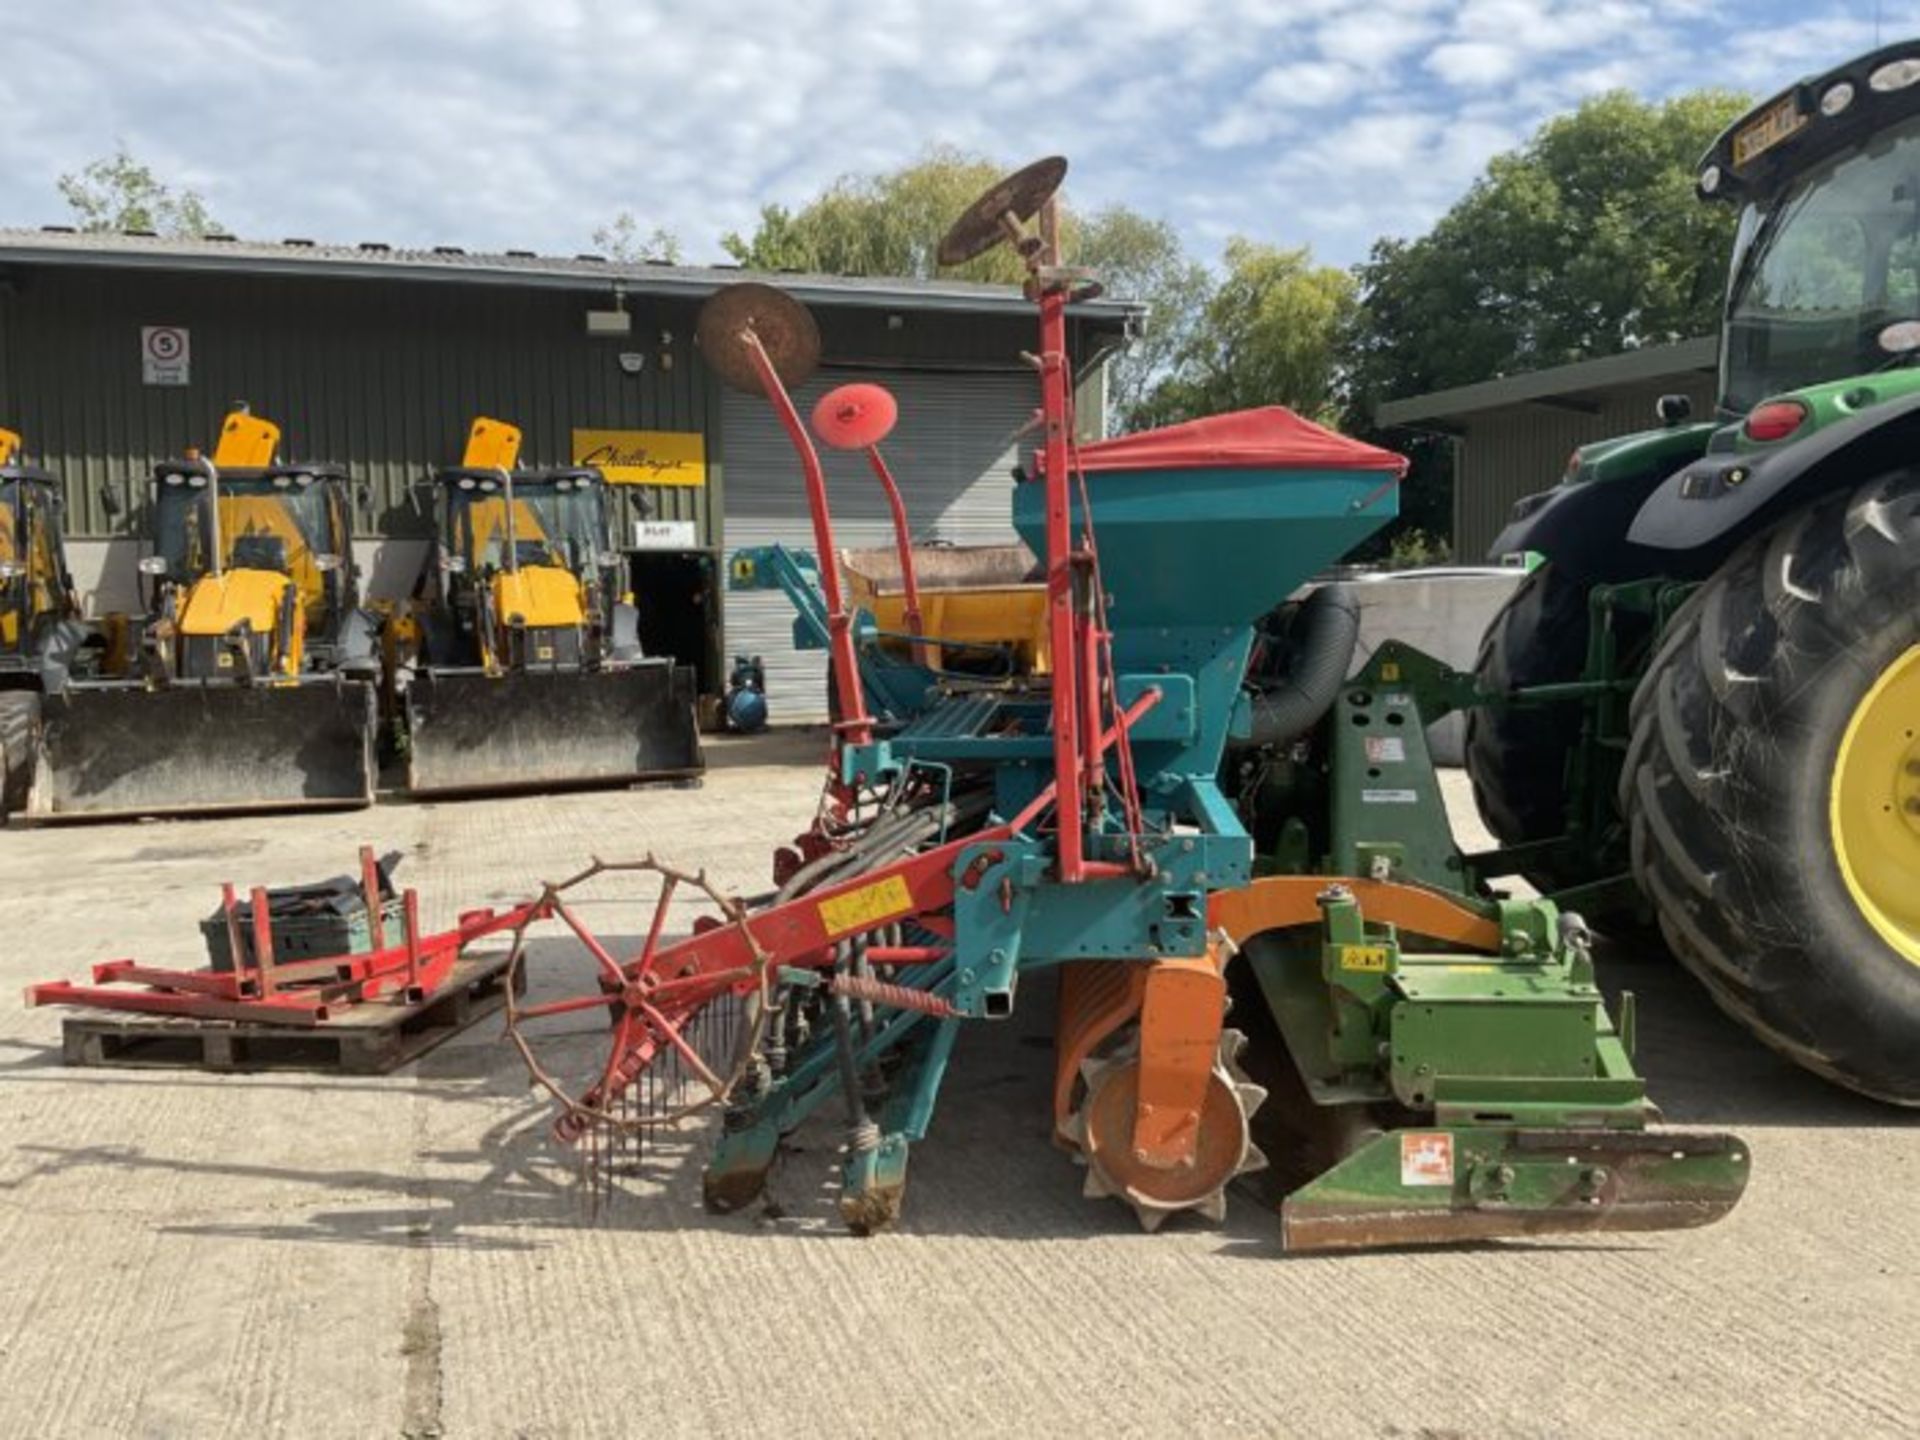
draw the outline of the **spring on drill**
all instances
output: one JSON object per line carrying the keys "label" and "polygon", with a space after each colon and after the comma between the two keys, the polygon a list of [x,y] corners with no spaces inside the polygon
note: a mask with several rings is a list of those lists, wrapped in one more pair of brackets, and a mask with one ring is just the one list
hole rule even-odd
{"label": "spring on drill", "polygon": [[912,987],[891,983],[867,976],[842,973],[834,976],[826,987],[832,995],[921,1013],[936,1018],[953,1018],[960,1014],[957,1008],[945,997]]}

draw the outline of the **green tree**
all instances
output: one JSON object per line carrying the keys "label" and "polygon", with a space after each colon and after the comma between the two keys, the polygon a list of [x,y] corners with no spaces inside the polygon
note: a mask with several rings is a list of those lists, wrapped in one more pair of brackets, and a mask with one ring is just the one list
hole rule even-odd
{"label": "green tree", "polygon": [[682,252],[679,240],[674,233],[660,226],[643,232],[641,224],[631,212],[622,210],[609,224],[598,227],[592,233],[593,242],[600,252],[612,259],[624,263],[656,261],[675,265],[680,261]]}
{"label": "green tree", "polygon": [[1074,225],[1069,260],[1094,270],[1109,295],[1142,302],[1147,308],[1146,319],[1128,349],[1111,362],[1108,379],[1108,416],[1115,429],[1139,429],[1153,390],[1176,369],[1182,355],[1192,347],[1204,307],[1213,292],[1213,280],[1205,266],[1187,256],[1171,223],[1112,205],[1088,215]]}
{"label": "green tree", "polygon": [[1451,528],[1453,446],[1446,436],[1418,431],[1377,432],[1371,417],[1380,402],[1713,332],[1735,218],[1731,207],[1700,203],[1694,192],[1695,167],[1710,144],[1749,104],[1742,96],[1709,89],[1655,105],[1620,91],[1600,96],[1540,128],[1524,147],[1490,161],[1487,171],[1426,235],[1414,240],[1383,239],[1359,268],[1360,300],[1340,348],[1345,394],[1345,429],[1408,454],[1413,466],[1402,489],[1400,534],[1414,529],[1444,536]]}
{"label": "green tree", "polygon": [[[721,239],[722,248],[740,265],[758,270],[928,278],[939,272],[935,252],[949,224],[1012,167],[948,147],[935,147],[912,165],[882,174],[842,177],[799,210],[766,205],[752,234],[729,233]],[[1125,425],[1189,342],[1198,313],[1210,290],[1206,268],[1188,258],[1172,225],[1116,205],[1083,216],[1062,202],[1060,220],[1062,246],[1067,261],[1093,269],[1113,297],[1143,301],[1150,314],[1133,346],[1114,361],[1109,386],[1109,410],[1118,423]],[[1006,246],[949,273],[964,279],[1017,284],[1025,277],[1024,261]]]}
{"label": "green tree", "polygon": [[1206,296],[1178,352],[1133,418],[1145,425],[1160,425],[1227,411],[1280,403],[1312,419],[1332,421],[1340,394],[1337,347],[1350,326],[1355,300],[1355,279],[1345,270],[1316,264],[1308,248],[1278,248],[1236,236],[1225,246],[1223,275]]}
{"label": "green tree", "polygon": [[[949,147],[934,147],[914,164],[883,174],[843,176],[796,212],[779,205],[766,205],[751,236],[730,232],[721,238],[722,248],[741,266],[761,270],[797,270],[811,273],[928,278],[937,272],[936,252],[939,240],[956,217],[1005,173],[1005,166]],[[1016,283],[1025,275],[1021,260],[1005,246],[950,273],[963,278]]]}
{"label": "green tree", "polygon": [[60,175],[56,185],[73,213],[78,227],[85,232],[151,232],[170,237],[198,237],[220,232],[221,227],[208,212],[202,198],[193,190],[174,191],[155,177],[150,168],[135,159],[123,142],[111,156],[93,161],[75,173]]}
{"label": "green tree", "polygon": [[1735,215],[1728,206],[1702,204],[1694,195],[1694,168],[1710,143],[1748,104],[1744,97],[1720,91],[1702,91],[1655,105],[1620,91],[1597,97],[1542,127],[1522,149],[1494,158],[1485,174],[1422,238],[1381,240],[1360,268],[1361,302],[1344,349],[1352,401],[1362,416],[1382,401],[1707,333],[1713,331]]}

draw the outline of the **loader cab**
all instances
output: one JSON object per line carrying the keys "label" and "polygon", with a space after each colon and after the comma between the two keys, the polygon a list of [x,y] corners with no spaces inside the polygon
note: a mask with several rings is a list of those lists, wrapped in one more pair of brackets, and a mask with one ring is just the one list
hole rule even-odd
{"label": "loader cab", "polygon": [[[351,556],[351,517],[348,474],[341,467],[320,465],[277,466],[219,471],[220,569],[281,574],[296,588],[307,628],[317,634],[358,602]],[[190,587],[214,571],[211,486],[205,469],[195,460],[176,460],[156,466],[150,490],[153,519],[153,554],[142,566],[158,587]]]}
{"label": "loader cab", "polygon": [[604,629],[617,589],[618,556],[610,547],[606,485],[599,471],[589,468],[505,470],[462,467],[437,472],[439,563],[443,599],[461,630],[489,659],[511,664],[512,634],[533,635],[533,659],[577,662],[587,633]]}
{"label": "loader cab", "polygon": [[[609,557],[609,531],[605,485],[601,473],[594,469],[520,470],[503,474],[462,468],[440,472],[443,510],[440,532],[448,554],[464,562],[456,569],[474,578],[535,564],[562,569],[586,581],[618,561]],[[507,489],[510,477],[512,492],[510,525]]]}
{"label": "loader cab", "polygon": [[37,668],[37,653],[47,627],[55,621],[78,614],[64,550],[63,527],[64,502],[59,483],[49,472],[8,462],[0,450],[0,673]]}
{"label": "loader cab", "polygon": [[[1702,199],[1740,208],[1725,305],[1721,351],[1720,406],[1725,417],[1744,417],[1773,396],[1885,372],[1893,389],[1920,388],[1920,369],[1903,375],[1920,355],[1920,41],[1883,48],[1797,85],[1754,108],[1717,140],[1701,163],[1696,182]],[[1793,414],[1784,410],[1756,439],[1799,438]],[[1799,413],[1815,425],[1836,418],[1814,402]]]}

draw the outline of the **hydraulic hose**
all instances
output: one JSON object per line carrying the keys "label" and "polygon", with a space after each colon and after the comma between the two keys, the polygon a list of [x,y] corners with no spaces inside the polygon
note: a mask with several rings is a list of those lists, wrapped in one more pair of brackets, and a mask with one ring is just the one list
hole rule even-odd
{"label": "hydraulic hose", "polygon": [[1257,680],[1252,702],[1252,727],[1249,739],[1234,742],[1239,749],[1284,744],[1311,729],[1330,710],[1351,667],[1359,635],[1360,606],[1351,589],[1343,584],[1325,584],[1312,592],[1293,616],[1289,633],[1291,653],[1285,673],[1272,680]]}

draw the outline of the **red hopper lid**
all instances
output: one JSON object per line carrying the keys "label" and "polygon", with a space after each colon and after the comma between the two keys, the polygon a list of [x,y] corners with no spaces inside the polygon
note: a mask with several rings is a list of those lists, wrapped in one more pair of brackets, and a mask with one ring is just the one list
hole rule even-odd
{"label": "red hopper lid", "polygon": [[[1077,451],[1083,469],[1088,472],[1158,469],[1232,468],[1389,471],[1403,478],[1410,463],[1406,456],[1340,435],[1278,405],[1208,417],[1163,428],[1081,445]],[[1035,470],[1044,471],[1044,456],[1037,453]]]}

